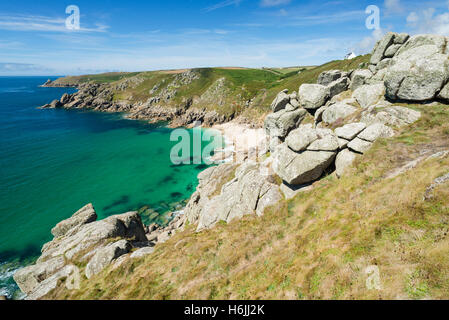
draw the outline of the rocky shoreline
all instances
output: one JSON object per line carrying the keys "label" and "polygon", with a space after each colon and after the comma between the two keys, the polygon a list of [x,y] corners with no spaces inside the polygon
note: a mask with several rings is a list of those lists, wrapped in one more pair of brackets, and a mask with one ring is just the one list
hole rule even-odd
{"label": "rocky shoreline", "polygon": [[[204,127],[211,127],[216,124],[225,123],[234,119],[234,115],[226,116],[210,110],[193,106],[194,102],[194,98],[185,98],[177,105],[172,103],[173,97],[177,91],[165,91],[143,102],[132,103],[127,101],[118,101],[114,99],[114,92],[123,88],[118,88],[108,84],[100,84],[92,82],[88,82],[79,84],[59,84],[49,80],[41,87],[72,87],[78,90],[76,93],[63,95],[60,100],[55,100],[41,107],[43,109],[53,109],[57,108],[70,109],[88,109],[101,112],[107,112],[112,113],[116,112],[125,113],[127,119],[142,120],[152,123],[163,122],[169,122],[169,127],[185,127],[192,126],[194,123],[201,122]],[[181,81],[192,81],[191,71],[187,71],[180,75]]]}
{"label": "rocky shoreline", "polygon": [[115,268],[127,260],[141,258],[154,252],[154,247],[158,244],[164,243],[177,232],[184,228],[186,221],[186,216],[181,212],[172,213],[172,219],[165,228],[154,224],[148,226],[144,225],[138,212],[131,212],[119,215],[111,216],[103,220],[97,221],[97,215],[91,203],[74,213],[72,217],[57,224],[52,230],[53,240],[42,247],[41,255],[35,264],[24,268],[15,273],[14,279],[22,291],[27,295],[26,299],[35,300],[43,297],[58,286],[61,280],[69,278],[77,281],[82,274],[89,279],[111,265]]}

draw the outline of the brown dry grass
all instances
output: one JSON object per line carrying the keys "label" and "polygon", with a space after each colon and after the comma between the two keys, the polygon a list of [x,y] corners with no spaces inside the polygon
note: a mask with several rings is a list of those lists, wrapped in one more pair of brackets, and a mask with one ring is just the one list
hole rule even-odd
{"label": "brown dry grass", "polygon": [[[449,171],[449,157],[424,161],[414,169],[392,179],[384,179],[387,173],[421,154],[422,150],[438,151],[449,148],[449,106],[429,107],[413,106],[423,112],[423,118],[415,124],[401,130],[401,134],[395,138],[378,141],[366,155],[358,159],[346,176],[339,180],[332,175],[316,183],[312,190],[301,193],[294,199],[267,210],[262,218],[249,217],[227,224],[219,224],[216,228],[199,233],[194,233],[194,226],[190,226],[163,245],[158,246],[154,254],[141,260],[134,260],[115,270],[107,270],[89,281],[84,280],[80,291],[59,290],[47,298],[68,299],[428,299],[449,299],[449,183],[442,185],[435,189],[434,196],[430,201],[423,201],[423,194],[433,180]],[[367,290],[365,269],[374,264],[380,269],[381,290]]]}

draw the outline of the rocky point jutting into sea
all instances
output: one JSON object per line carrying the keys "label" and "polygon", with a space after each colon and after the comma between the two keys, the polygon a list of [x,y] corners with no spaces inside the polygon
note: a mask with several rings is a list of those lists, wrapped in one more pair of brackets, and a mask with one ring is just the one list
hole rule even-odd
{"label": "rocky point jutting into sea", "polygon": [[[343,176],[354,161],[368,151],[378,139],[393,137],[401,128],[420,120],[420,112],[404,106],[403,102],[423,104],[430,109],[437,100],[449,101],[449,55],[448,38],[435,35],[410,36],[406,34],[388,33],[375,45],[368,68],[345,72],[338,70],[325,71],[320,75],[316,84],[302,84],[297,92],[281,91],[270,106],[272,111],[265,119],[264,128],[268,139],[242,157],[240,162],[226,163],[207,169],[199,174],[199,186],[182,212],[173,213],[175,217],[168,227],[144,226],[136,211],[98,221],[93,207],[88,205],[52,229],[54,240],[42,247],[42,254],[36,264],[20,270],[14,277],[20,287],[30,299],[41,299],[67,279],[73,280],[80,271],[81,276],[89,278],[109,267],[114,268],[129,260],[152,254],[155,246],[166,241],[187,223],[195,225],[198,232],[213,227],[220,221],[230,222],[246,215],[262,216],[268,207],[313,187],[315,182],[329,175]],[[154,102],[135,106],[113,103],[108,86],[88,83],[78,86],[79,92],[72,95],[64,95],[60,101],[55,101],[44,108],[88,108],[111,112],[129,112],[131,118],[164,119],[177,119],[176,124],[188,125],[199,119],[211,124],[228,120],[204,112],[194,115],[184,112],[193,102],[185,100],[185,107],[173,110],[163,110]],[[425,158],[446,156],[439,150],[434,150],[436,155],[425,154]],[[187,81],[192,76],[187,73],[179,78]],[[307,118],[312,120],[305,124]]]}

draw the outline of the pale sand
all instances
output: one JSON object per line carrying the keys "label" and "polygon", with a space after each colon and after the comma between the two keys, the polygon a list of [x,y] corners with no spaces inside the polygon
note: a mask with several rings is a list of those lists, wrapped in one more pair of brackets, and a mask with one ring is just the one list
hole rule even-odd
{"label": "pale sand", "polygon": [[216,150],[216,160],[223,160],[227,162],[234,160],[240,162],[252,154],[253,155],[258,156],[260,152],[263,152],[266,148],[268,138],[264,129],[253,129],[246,125],[232,122],[213,126],[212,129],[217,130],[221,133],[225,141],[225,150]]}

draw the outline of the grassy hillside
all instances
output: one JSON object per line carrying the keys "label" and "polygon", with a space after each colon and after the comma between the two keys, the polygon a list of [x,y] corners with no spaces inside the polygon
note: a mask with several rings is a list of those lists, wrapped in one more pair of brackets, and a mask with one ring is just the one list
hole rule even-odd
{"label": "grassy hillside", "polygon": [[[431,106],[414,105],[409,107],[422,111],[423,117],[413,125],[403,128],[397,137],[378,140],[366,155],[358,159],[345,177],[339,180],[332,175],[314,184],[314,188],[267,210],[262,218],[249,217],[196,234],[192,225],[157,248],[153,255],[127,263],[115,270],[109,269],[89,280],[83,279],[79,291],[66,291],[63,286],[50,294],[48,298],[67,299],[311,299],[404,299],[449,298],[449,183],[442,184],[434,190],[433,197],[427,200],[422,199],[427,187],[438,177],[449,172],[449,156],[422,161],[414,169],[393,178],[387,178],[392,171],[423,155],[449,149],[449,106]],[[381,290],[369,290],[366,285],[368,266],[378,266],[380,273]],[[305,81],[311,81],[325,66],[310,73]],[[333,68],[338,62],[330,64]]]}
{"label": "grassy hillside", "polygon": [[[250,120],[262,120],[264,115],[269,112],[269,106],[277,94],[282,90],[288,88],[291,92],[296,91],[302,83],[314,83],[321,72],[332,69],[349,70],[358,68],[360,64],[369,61],[369,55],[358,57],[352,60],[342,60],[334,61],[318,67],[298,67],[271,69],[219,68],[211,68],[193,69],[192,72],[199,76],[192,81],[185,83],[181,76],[186,70],[176,70],[129,73],[112,73],[61,78],[55,81],[55,85],[76,85],[88,82],[108,84],[113,88],[115,101],[125,101],[134,103],[147,101],[149,98],[163,94],[170,90],[176,90],[169,102],[163,102],[168,107],[176,106],[186,99],[197,99],[197,107],[205,108],[226,115],[242,115]],[[252,102],[248,107],[247,102],[251,100]],[[222,79],[222,84],[218,81]]]}

